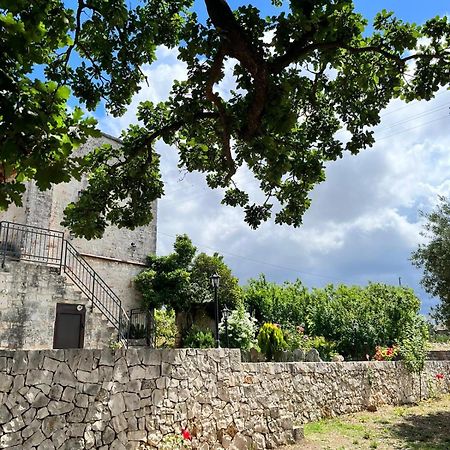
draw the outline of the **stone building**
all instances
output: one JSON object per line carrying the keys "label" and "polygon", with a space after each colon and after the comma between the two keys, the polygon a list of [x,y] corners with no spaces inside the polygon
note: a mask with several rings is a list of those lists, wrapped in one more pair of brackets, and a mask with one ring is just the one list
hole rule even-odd
{"label": "stone building", "polygon": [[[21,224],[16,227],[12,225],[7,238],[6,225],[2,225],[0,249],[7,250],[5,266],[0,273],[0,348],[14,348],[37,349],[65,346],[95,348],[107,346],[112,337],[117,336],[117,323],[127,324],[130,311],[141,306],[139,294],[133,286],[133,279],[145,266],[146,255],[156,252],[156,201],[153,206],[154,218],[150,225],[131,230],[108,227],[102,239],[90,240],[75,238],[61,224],[64,208],[77,197],[88,181],[84,179],[56,185],[41,193],[34,183],[29,183],[23,198],[23,207],[11,206],[6,212],[0,213],[2,223]],[[88,140],[78,151],[84,153],[101,144],[120,145],[120,140],[104,134],[101,138]],[[69,330],[75,327],[78,331],[78,335],[67,336]],[[32,261],[28,254],[34,255],[40,252],[47,252],[44,256],[40,255]],[[61,332],[69,343],[60,343]],[[12,252],[11,239],[15,239],[14,246],[19,248]],[[47,234],[40,229],[61,232]],[[74,248],[75,256],[71,253],[64,254]]]}

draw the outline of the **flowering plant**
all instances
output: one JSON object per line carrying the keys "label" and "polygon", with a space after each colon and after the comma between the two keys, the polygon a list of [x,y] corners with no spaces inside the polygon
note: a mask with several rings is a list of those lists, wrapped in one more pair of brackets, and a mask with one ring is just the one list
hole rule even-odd
{"label": "flowering plant", "polygon": [[399,355],[400,351],[399,352],[399,347],[395,345],[391,346],[393,347],[387,347],[377,346],[375,350],[375,354],[373,359],[377,360],[378,361],[391,361]]}
{"label": "flowering plant", "polygon": [[[192,434],[186,429],[182,429],[180,434],[174,434],[166,435],[158,445],[158,450],[183,450],[191,448]],[[141,443],[138,449],[141,450],[149,450],[155,448],[148,443]]]}

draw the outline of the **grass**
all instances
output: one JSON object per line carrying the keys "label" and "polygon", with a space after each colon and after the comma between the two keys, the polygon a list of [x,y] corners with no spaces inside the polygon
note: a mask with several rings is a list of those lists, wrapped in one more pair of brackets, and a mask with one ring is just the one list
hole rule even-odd
{"label": "grass", "polygon": [[450,395],[445,395],[440,400],[426,401],[414,406],[384,407],[373,413],[364,412],[306,424],[304,428],[305,436],[305,441],[301,444],[295,446],[285,447],[285,450],[350,450],[359,449],[368,450],[372,449],[383,450],[401,449],[406,450],[450,450]]}

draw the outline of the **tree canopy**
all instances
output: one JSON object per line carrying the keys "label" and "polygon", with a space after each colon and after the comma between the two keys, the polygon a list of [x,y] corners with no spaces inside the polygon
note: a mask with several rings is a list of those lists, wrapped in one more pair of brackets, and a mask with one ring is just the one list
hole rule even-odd
{"label": "tree canopy", "polygon": [[445,197],[440,197],[440,202],[435,210],[428,214],[424,214],[426,221],[422,234],[427,240],[427,242],[419,245],[418,249],[413,252],[411,259],[413,264],[417,267],[423,269],[423,275],[421,283],[427,293],[439,298],[441,302],[434,311],[436,319],[450,327],[450,202]]}
{"label": "tree canopy", "polygon": [[188,311],[193,304],[209,303],[214,301],[210,280],[210,276],[216,273],[220,276],[220,284],[218,298],[220,307],[234,308],[241,302],[241,290],[238,284],[238,279],[232,275],[230,268],[223,261],[223,257],[217,254],[211,256],[201,253],[195,256],[196,248],[187,235],[178,235],[174,243],[174,252],[166,256],[158,256],[151,254],[147,257],[148,268],[140,273],[135,279],[136,286],[142,294],[144,302],[148,307],[157,308],[163,306],[173,309],[177,312]]}
{"label": "tree canopy", "polygon": [[[1,164],[0,207],[21,203],[25,180],[35,180],[41,189],[87,173],[90,181],[76,203],[67,207],[64,222],[76,236],[99,237],[109,223],[132,228],[151,221],[151,202],[164,194],[155,144],[159,139],[178,148],[181,168],[205,173],[210,188],[224,188],[223,204],[242,207],[248,224],[254,228],[274,214],[276,223],[299,226],[310,201],[307,194],[324,178],[324,165],[348,152],[355,154],[374,143],[372,128],[380,122],[380,111],[394,98],[430,100],[440,87],[448,85],[450,74],[450,23],[446,17],[433,17],[422,25],[405,23],[386,11],[381,11],[371,24],[372,34],[366,34],[367,20],[355,11],[352,0],[291,0],[286,6],[279,0],[271,0],[277,14],[263,18],[256,1],[232,11],[226,0],[206,0],[197,4],[206,9],[208,19],[202,23],[192,8],[193,0],[144,0],[136,4],[121,0],[77,0],[73,10],[62,0],[0,0],[0,140]],[[82,109],[67,107],[68,96],[90,112],[102,105],[115,117],[122,114],[145,78],[141,66],[153,63],[157,45],[178,48],[178,58],[187,64],[188,78],[175,82],[168,100],[157,104],[146,100],[138,109],[139,125],[131,126],[123,135],[123,147],[102,146],[84,157],[72,157],[73,150],[96,130],[92,117],[83,118]],[[265,199],[258,203],[237,183],[235,173],[242,167],[248,167],[258,182]],[[214,87],[225,77],[224,64],[228,59],[234,63],[232,73],[236,86],[225,99]],[[335,133],[346,129],[349,138],[343,141]]]}

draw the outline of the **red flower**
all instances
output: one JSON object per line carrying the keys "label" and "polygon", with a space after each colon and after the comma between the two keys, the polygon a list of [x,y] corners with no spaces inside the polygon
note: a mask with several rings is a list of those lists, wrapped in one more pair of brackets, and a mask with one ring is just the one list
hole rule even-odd
{"label": "red flower", "polygon": [[436,373],[436,378],[437,380],[441,380],[444,379],[444,374],[440,373],[438,373],[437,375]]}
{"label": "red flower", "polygon": [[182,435],[184,439],[191,441],[192,439],[192,437],[190,433],[187,429],[182,429]]}

